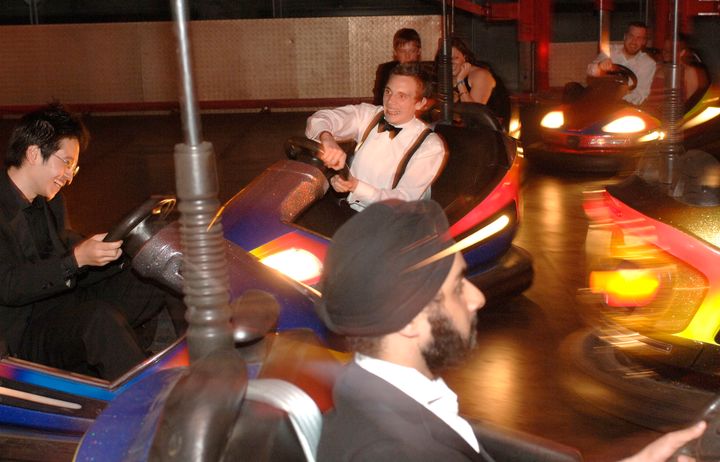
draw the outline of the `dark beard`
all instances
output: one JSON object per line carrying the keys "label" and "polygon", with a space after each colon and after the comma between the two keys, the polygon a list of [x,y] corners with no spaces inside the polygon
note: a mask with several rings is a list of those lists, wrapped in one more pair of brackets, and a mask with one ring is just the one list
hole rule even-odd
{"label": "dark beard", "polygon": [[433,341],[421,352],[428,368],[432,374],[437,376],[440,371],[447,368],[456,366],[462,363],[475,345],[476,341],[476,328],[477,318],[474,317],[467,340],[464,340],[462,335],[458,331],[453,324],[451,319],[446,316],[442,311],[442,307],[431,311],[428,316],[428,320],[430,324]]}

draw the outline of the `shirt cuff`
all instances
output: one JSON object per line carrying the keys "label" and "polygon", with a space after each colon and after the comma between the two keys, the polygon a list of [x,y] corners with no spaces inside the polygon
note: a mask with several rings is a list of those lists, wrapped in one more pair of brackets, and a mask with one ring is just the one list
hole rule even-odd
{"label": "shirt cuff", "polygon": [[366,203],[370,202],[375,194],[375,188],[372,186],[358,179],[358,183],[353,193],[353,202],[360,203]]}
{"label": "shirt cuff", "polygon": [[75,277],[79,271],[79,268],[73,253],[72,250],[69,254],[62,258],[61,262],[61,266],[63,273],[63,277],[66,281],[71,279]]}

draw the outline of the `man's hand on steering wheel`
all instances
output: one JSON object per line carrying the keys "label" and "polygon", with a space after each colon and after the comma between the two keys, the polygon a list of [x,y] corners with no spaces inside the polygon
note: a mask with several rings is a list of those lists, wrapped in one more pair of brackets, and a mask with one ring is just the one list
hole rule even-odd
{"label": "man's hand on steering wheel", "polygon": [[120,240],[108,242],[103,241],[107,233],[93,235],[89,238],[81,242],[72,250],[78,267],[89,266],[103,266],[118,259],[122,254],[121,244],[124,242]]}
{"label": "man's hand on steering wheel", "polygon": [[599,62],[598,65],[599,70],[603,72],[609,72],[613,70],[614,66],[614,64],[611,59],[607,58]]}
{"label": "man's hand on steering wheel", "polygon": [[350,174],[348,174],[347,180],[343,179],[340,175],[335,175],[330,179],[330,183],[334,190],[338,192],[338,193],[353,192],[357,187],[359,180]]}
{"label": "man's hand on steering wheel", "polygon": [[345,165],[347,155],[338,144],[331,133],[327,132],[322,132],[319,138],[322,145],[322,150],[318,156],[324,163],[329,168],[336,170],[341,170]]}
{"label": "man's hand on steering wheel", "polygon": [[647,445],[639,452],[633,456],[619,462],[662,462],[666,461],[675,462],[686,462],[695,461],[695,458],[681,454],[676,457],[678,449],[701,436],[707,427],[707,423],[703,420],[689,427],[666,434]]}

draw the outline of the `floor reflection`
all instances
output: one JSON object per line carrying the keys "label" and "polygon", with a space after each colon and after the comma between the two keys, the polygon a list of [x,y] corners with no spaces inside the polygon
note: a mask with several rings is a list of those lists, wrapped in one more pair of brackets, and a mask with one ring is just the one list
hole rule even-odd
{"label": "floor reflection", "polygon": [[520,231],[515,242],[533,255],[535,278],[533,285],[524,295],[497,306],[490,307],[479,312],[478,345],[466,367],[448,373],[446,379],[460,396],[461,409],[470,416],[541,436],[576,447],[582,451],[587,460],[612,460],[627,456],[657,436],[655,432],[646,430],[575,401],[558,380],[563,365],[558,358],[557,351],[561,341],[568,335],[583,326],[576,300],[577,289],[584,286],[584,244],[587,222],[581,205],[583,192],[617,181],[617,178],[556,176],[535,172],[528,172],[524,186],[524,213]]}

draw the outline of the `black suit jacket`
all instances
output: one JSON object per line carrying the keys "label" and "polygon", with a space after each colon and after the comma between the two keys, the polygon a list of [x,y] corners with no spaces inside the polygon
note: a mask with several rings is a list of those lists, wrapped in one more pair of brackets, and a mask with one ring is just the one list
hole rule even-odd
{"label": "black suit jacket", "polygon": [[391,462],[414,461],[486,461],[466,441],[444,422],[420,404],[388,383],[351,362],[344,370],[334,386],[333,393],[335,408],[324,418],[323,429],[318,450],[318,461],[336,462],[347,461],[387,461]]}
{"label": "black suit jacket", "polygon": [[15,353],[34,305],[38,302],[69,291],[75,284],[75,273],[77,269],[69,258],[73,243],[80,236],[65,229],[65,206],[63,197],[59,194],[50,201],[42,202],[53,247],[52,255],[48,258],[40,259],[27,219],[18,202],[18,193],[5,171],[0,174],[0,344],[4,343],[11,353]]}

